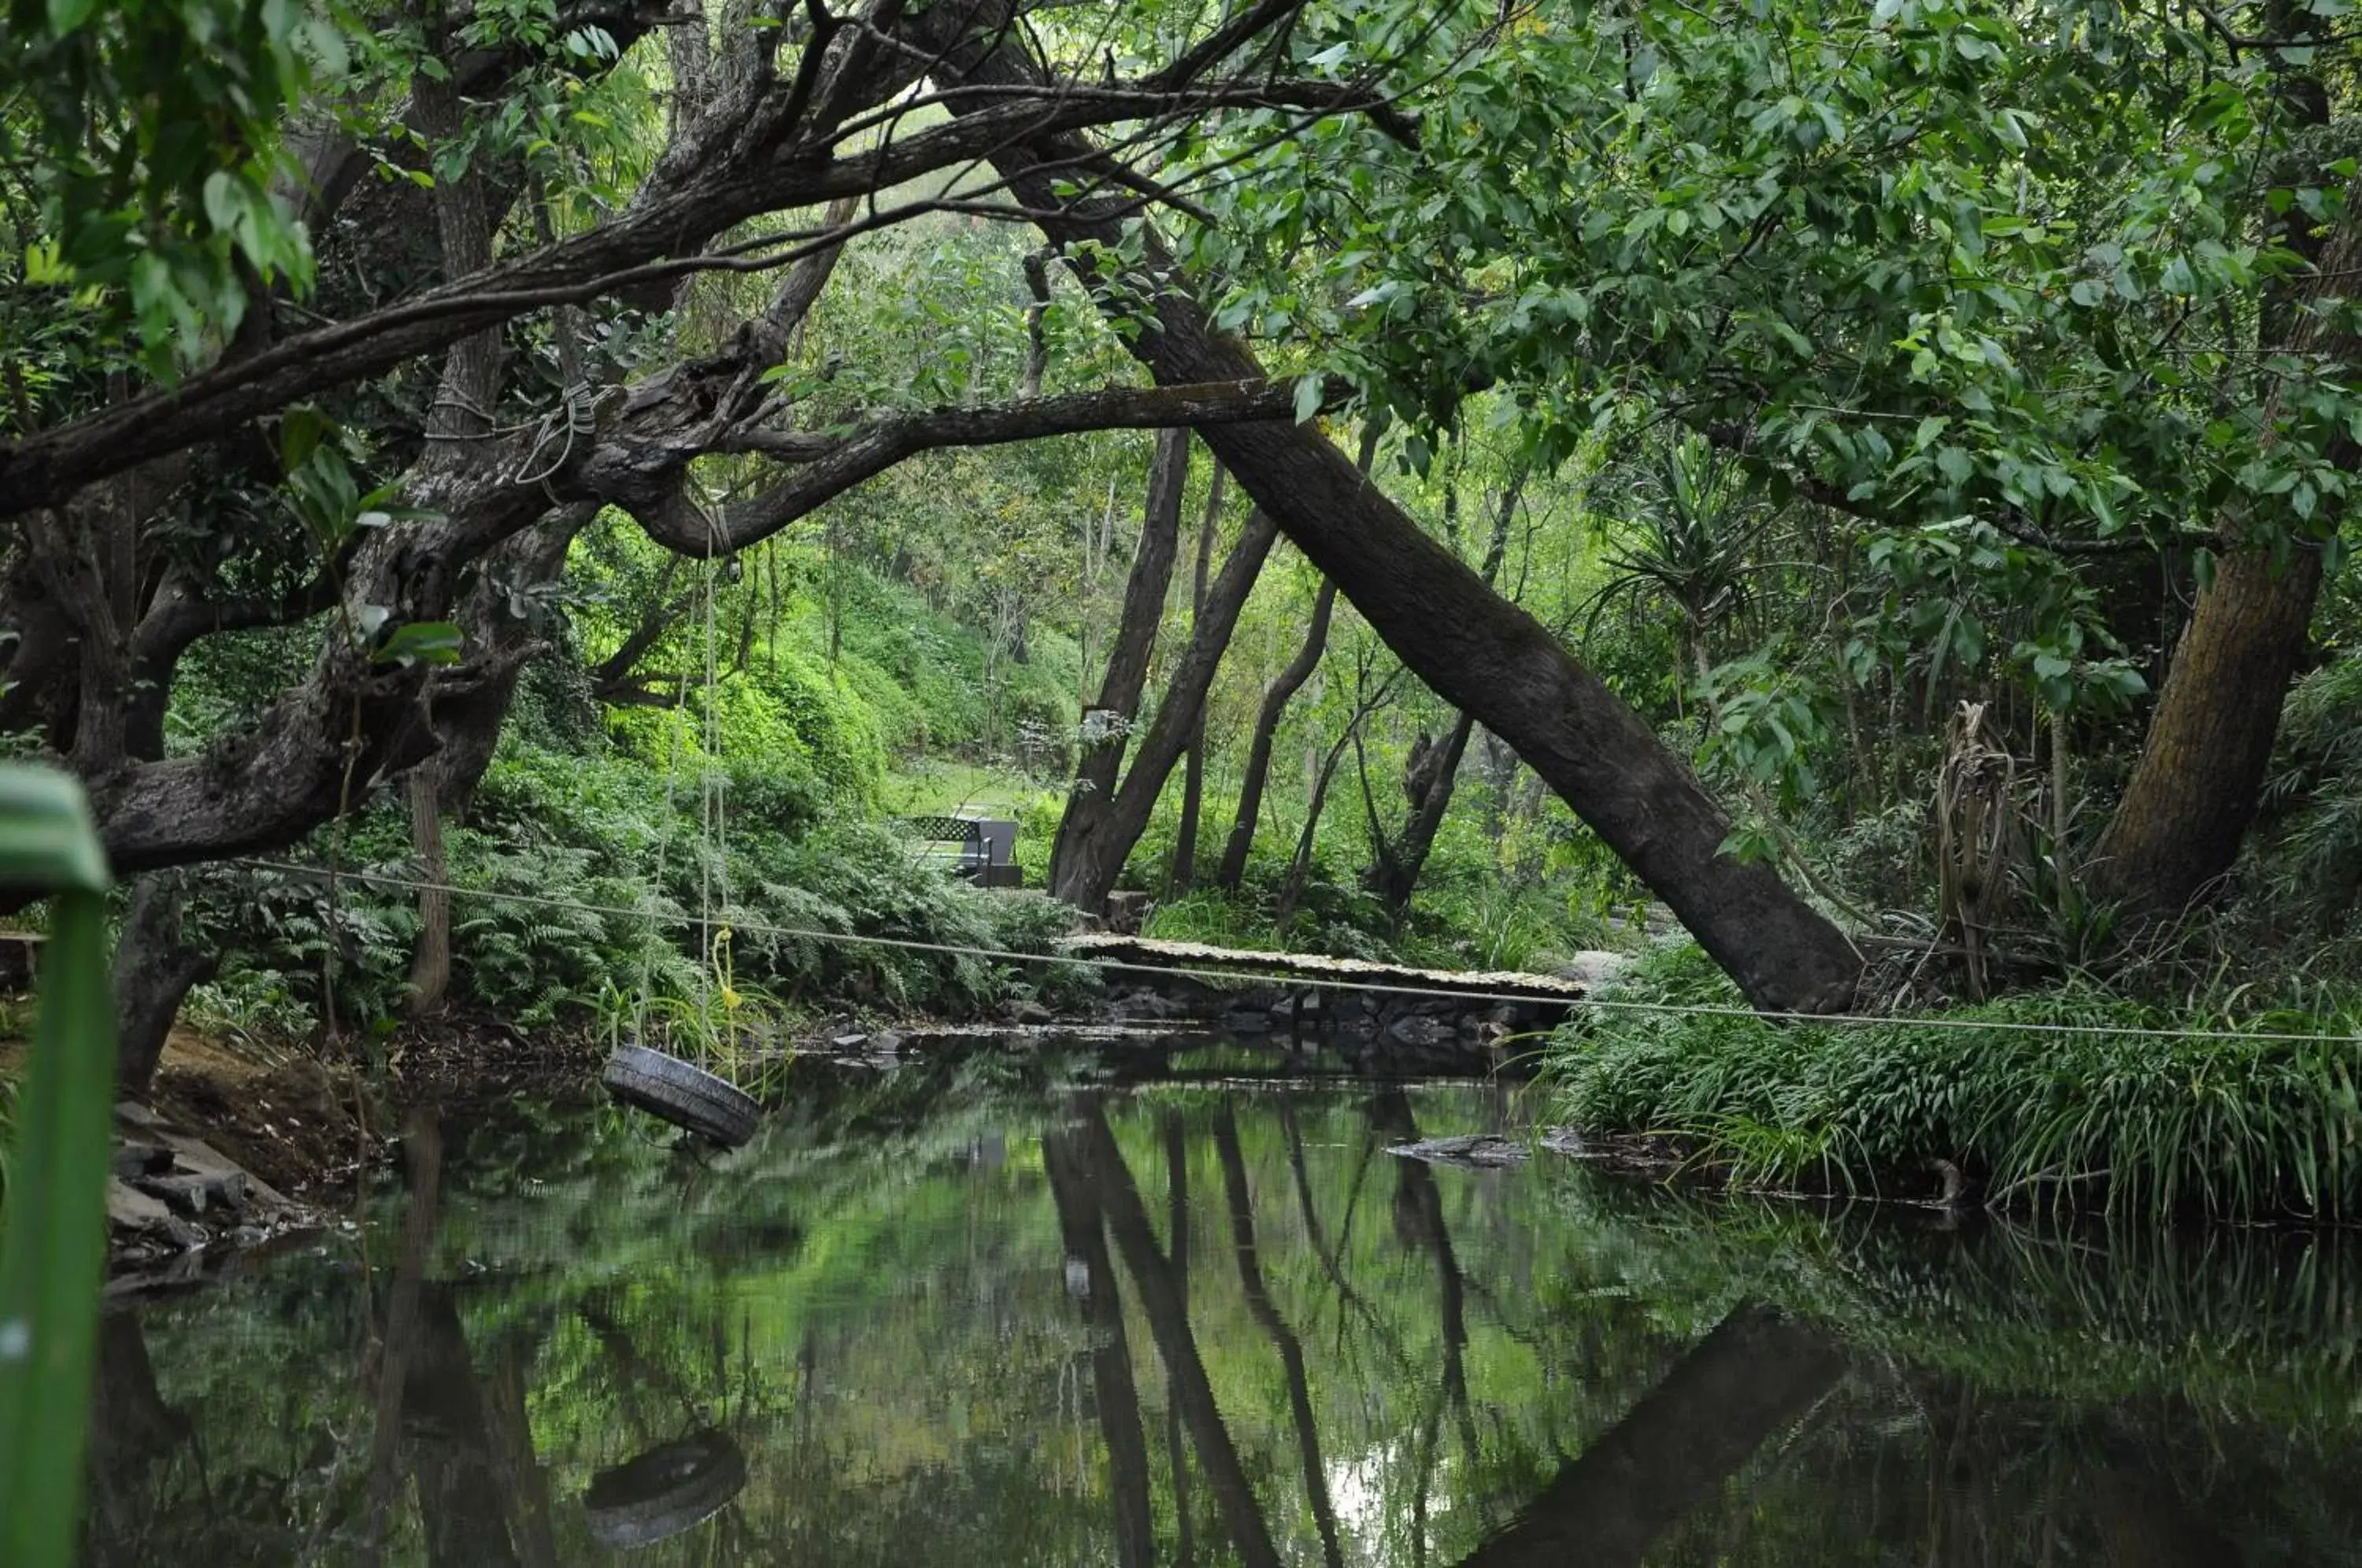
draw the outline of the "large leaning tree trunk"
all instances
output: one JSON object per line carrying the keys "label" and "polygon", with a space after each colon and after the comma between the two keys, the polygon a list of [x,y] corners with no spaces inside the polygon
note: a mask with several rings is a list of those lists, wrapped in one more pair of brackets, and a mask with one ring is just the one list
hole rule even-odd
{"label": "large leaning tree trunk", "polygon": [[1107,830],[1122,756],[1145,687],[1177,552],[1180,517],[1188,466],[1189,431],[1176,429],[1160,432],[1150,470],[1142,524],[1106,671],[1096,701],[1082,713],[1082,751],[1055,838],[1050,870],[1050,891],[1079,908],[1095,912],[1106,890],[1088,896],[1101,855],[1096,843]]}
{"label": "large leaning tree trunk", "polygon": [[[1862,962],[1848,938],[1764,866],[1723,854],[1730,820],[1646,724],[1534,618],[1486,588],[1477,575],[1392,502],[1313,426],[1299,425],[1209,428],[1204,436],[1232,476],[1411,669],[1443,698],[1503,736],[1673,911],[1759,1009],[1813,1012],[1843,1010],[1856,995]],[[1096,294],[1113,311],[1151,299],[1155,320],[1124,337],[1160,385],[1259,375],[1262,369],[1243,344],[1218,331],[1153,240],[1147,271]],[[1109,161],[1080,137],[1048,135],[997,150],[993,160],[1047,236],[1073,255],[1120,255],[1130,198],[1066,199],[1059,190],[1077,168],[1105,171]],[[982,112],[1004,88],[1038,89],[1044,73],[1015,47],[994,44],[952,57],[944,79],[996,90],[953,101],[956,115]]]}
{"label": "large leaning tree trunk", "polygon": [[[2093,871],[2099,889],[2135,922],[2172,917],[2201,898],[2230,870],[2255,816],[2286,694],[2302,658],[2323,571],[2320,547],[2307,541],[2278,554],[2257,540],[2242,541],[2235,520],[2232,548],[2221,559],[2178,645],[2137,764],[2099,845]],[[2350,314],[2334,304],[2356,293],[2350,282],[2362,257],[2362,218],[2349,212],[2324,239],[2300,206],[2279,219],[2281,241],[2312,266],[2266,302],[2257,328],[2263,361],[2277,354],[2326,360],[2335,375],[2362,357]],[[2276,95],[2294,129],[2318,134],[2331,116],[2330,95],[2314,70],[2276,58]],[[2330,458],[2347,474],[2361,467],[2362,449],[2341,433],[2331,444]],[[2317,29],[2320,21],[2295,6],[2268,6],[2291,34]],[[2266,440],[2286,413],[2283,377],[2265,402]],[[2320,170],[2317,183],[2338,183],[2331,171]]]}

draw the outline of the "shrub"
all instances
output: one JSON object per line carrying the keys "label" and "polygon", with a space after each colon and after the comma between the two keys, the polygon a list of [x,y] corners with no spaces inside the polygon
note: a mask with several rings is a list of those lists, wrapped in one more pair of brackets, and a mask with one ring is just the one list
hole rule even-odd
{"label": "shrub", "polygon": [[[2356,1100],[2358,1010],[2349,1001],[2313,995],[2267,1007],[2243,998],[2167,1010],[2125,999],[2081,981],[1931,1016],[1849,1025],[1774,1025],[1747,1014],[1741,999],[1694,947],[1647,962],[1595,1012],[1561,1031],[1551,1056],[1564,1114],[1586,1132],[1671,1134],[1735,1182],[1893,1195],[1928,1190],[1931,1161],[1952,1161],[2000,1205],[2090,1209],[2163,1219],[2191,1210],[2211,1216],[2349,1220],[2362,1215],[2362,1106]],[[2135,1031],[2191,1031],[2168,1038]]]}

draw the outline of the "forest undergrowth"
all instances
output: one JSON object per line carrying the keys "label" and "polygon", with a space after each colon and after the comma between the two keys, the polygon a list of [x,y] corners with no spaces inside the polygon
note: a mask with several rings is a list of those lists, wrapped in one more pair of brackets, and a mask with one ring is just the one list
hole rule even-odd
{"label": "forest undergrowth", "polygon": [[1586,1133],[1670,1140],[1688,1174],[1737,1187],[1956,1204],[2016,1211],[2087,1212],[2161,1223],[2187,1218],[2348,1223],[2362,1216],[2361,981],[2318,977],[2291,958],[2268,980],[2218,974],[2179,990],[2080,974],[1986,1001],[1845,1022],[1780,1022],[1749,1016],[1739,995],[1694,945],[1681,944],[1646,956],[1584,1017],[1559,1031],[1547,1058],[1556,1113]]}

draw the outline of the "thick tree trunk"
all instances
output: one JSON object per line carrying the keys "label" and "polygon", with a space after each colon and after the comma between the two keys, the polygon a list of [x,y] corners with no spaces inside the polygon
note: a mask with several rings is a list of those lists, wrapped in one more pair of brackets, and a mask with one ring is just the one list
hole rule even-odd
{"label": "thick tree trunk", "polygon": [[117,1029],[118,1093],[135,1099],[145,1096],[181,1004],[193,987],[210,978],[219,967],[219,950],[184,940],[179,879],[170,873],[144,876],[136,880],[113,961],[113,992]]}
{"label": "thick tree trunk", "polygon": [[1407,909],[1456,789],[1460,769],[1474,728],[1473,717],[1462,711],[1444,740],[1416,759],[1405,778],[1412,809],[1400,834],[1389,842],[1381,837],[1374,822],[1373,834],[1377,855],[1366,885],[1379,897],[1391,921],[1400,922]]}
{"label": "thick tree trunk", "polygon": [[1128,580],[1123,606],[1097,701],[1083,713],[1083,750],[1054,846],[1050,874],[1051,893],[1087,911],[1098,912],[1108,889],[1096,873],[1106,856],[1098,842],[1109,825],[1120,763],[1145,684],[1176,557],[1190,436],[1187,430],[1161,431],[1150,473],[1142,529]]}
{"label": "thick tree trunk", "polygon": [[1801,1416],[1842,1374],[1843,1359],[1827,1338],[1759,1309],[1741,1309],[1705,1337],[1620,1423],[1570,1462],[1518,1518],[1463,1560],[1461,1568],[1536,1568],[1578,1562],[1595,1568],[1639,1564],[1656,1538],[1715,1496],[1768,1438]]}
{"label": "thick tree trunk", "polygon": [[1053,886],[1057,896],[1084,910],[1100,909],[1143,832],[1192,729],[1196,726],[1220,660],[1277,533],[1269,517],[1259,510],[1252,514],[1209,591],[1206,613],[1174,670],[1155,716],[1142,735],[1130,767],[1092,834],[1065,867],[1065,881]]}
{"label": "thick tree trunk", "polygon": [[1252,737],[1235,815],[1218,873],[1218,884],[1226,890],[1236,891],[1242,881],[1262,808],[1277,730],[1289,701],[1316,670],[1325,650],[1336,597],[1335,584],[1325,579],[1320,583],[1304,642],[1296,655],[1264,694]]}
{"label": "thick tree trunk", "polygon": [[[1321,579],[1304,643],[1264,696],[1253,731],[1232,825],[1218,872],[1218,885],[1233,893],[1242,884],[1259,821],[1277,730],[1289,701],[1318,668],[1325,651],[1336,598],[1334,581]],[[1364,424],[1356,463],[1357,471],[1366,476],[1371,469],[1382,431],[1374,419]]]}
{"label": "thick tree trunk", "polygon": [[418,907],[421,923],[409,976],[410,1005],[414,1016],[429,1015],[440,1010],[447,990],[451,969],[449,868],[444,843],[437,769],[432,759],[412,770],[405,784],[419,882]]}
{"label": "thick tree trunk", "polygon": [[[2098,889],[2136,922],[2174,916],[2217,884],[2231,868],[2255,816],[2285,696],[2301,661],[2323,574],[2319,548],[2300,542],[2281,566],[2254,545],[2226,552],[2199,599],[2172,660],[2140,757],[2099,847],[2093,871]],[[2281,218],[2279,239],[2313,267],[2266,298],[2257,330],[2265,359],[2275,353],[2351,363],[2362,357],[2350,311],[2323,312],[2322,301],[2345,297],[2362,255],[2362,217],[2349,213],[2324,240],[2301,208]],[[2312,131],[2329,120],[2330,98],[2317,72],[2291,54],[2275,58],[2275,94],[2292,126]],[[2292,36],[2318,29],[2322,19],[2291,4],[2267,6],[2269,25]],[[2339,438],[2329,455],[2349,475],[2362,465],[2362,448]],[[2281,414],[2286,379],[2275,379],[2265,406],[2266,439]]]}
{"label": "thick tree trunk", "polygon": [[[451,908],[443,831],[443,759],[436,756],[412,769],[405,785],[421,884],[416,901],[421,924],[409,978],[413,1016],[431,1015],[444,1005],[451,973]],[[425,425],[427,438],[445,443],[444,459],[463,461],[476,455],[491,428],[491,412],[502,390],[502,334],[497,328],[462,338],[448,348],[440,383]],[[486,190],[490,171],[479,169],[459,179],[437,182],[434,193],[446,276],[469,276],[491,263],[494,200]],[[452,85],[422,77],[413,94],[421,126],[431,137],[453,138],[461,128],[460,103]],[[701,52],[677,39],[673,42],[675,64],[701,77]],[[559,332],[571,361],[571,324],[561,319]]]}
{"label": "thick tree trunk", "polygon": [[2302,659],[2323,570],[2318,548],[2300,546],[2279,570],[2264,550],[2241,550],[2223,557],[2178,646],[2138,762],[2099,845],[2093,869],[2101,889],[2136,921],[2171,917],[2202,896],[2232,867],[2254,815],[2274,744],[2283,698]]}
{"label": "thick tree trunk", "polygon": [[461,607],[458,617],[467,635],[467,664],[429,688],[430,718],[436,751],[412,769],[404,783],[418,864],[420,927],[409,978],[413,1015],[430,1015],[446,1001],[452,973],[450,872],[443,834],[445,821],[467,810],[498,746],[523,668],[541,645],[539,616],[514,613],[512,596],[553,582],[562,574],[568,547],[596,509],[578,504],[560,509],[537,527],[511,540],[489,557],[479,582]]}
{"label": "thick tree trunk", "polygon": [[[1395,506],[1310,425],[1210,427],[1204,436],[1234,479],[1337,586],[1401,659],[1440,695],[1504,736],[1665,902],[1759,1008],[1829,1012],[1853,1001],[1862,961],[1848,939],[1766,867],[1722,853],[1730,820],[1649,727],[1536,620],[1486,588],[1476,574]],[[1165,266],[1128,280],[1133,287],[1095,297],[1155,300],[1156,321],[1125,337],[1160,385],[1261,373],[1245,346],[1217,332],[1181,281]],[[1067,205],[1047,164],[1095,156],[1075,137],[1046,137],[997,152],[994,161],[1021,202],[1045,214],[1041,227],[1070,254],[1115,252],[1125,241],[1117,202]],[[1033,61],[997,40],[966,68],[966,80],[983,85],[1036,84],[1042,74]],[[955,111],[977,113],[997,98],[988,94]]]}
{"label": "thick tree trunk", "polygon": [[[1185,754],[1183,795],[1168,883],[1169,896],[1183,896],[1194,887],[1199,823],[1202,807],[1206,721],[1204,706],[1200,703]],[[1226,471],[1217,463],[1212,470],[1208,499],[1201,518],[1194,561],[1192,602],[1192,635],[1206,614],[1209,584],[1210,558],[1216,543],[1226,483]]]}

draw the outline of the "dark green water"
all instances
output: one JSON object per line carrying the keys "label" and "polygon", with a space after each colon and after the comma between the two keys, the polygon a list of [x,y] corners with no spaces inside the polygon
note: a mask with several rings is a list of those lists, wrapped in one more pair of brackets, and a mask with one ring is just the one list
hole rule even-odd
{"label": "dark green water", "polygon": [[1102,1092],[1016,1087],[975,1068],[960,1080],[870,1079],[855,1092],[819,1082],[750,1149],[699,1166],[600,1108],[443,1126],[434,1192],[390,1193],[363,1232],[108,1320],[87,1559],[94,1563],[578,1563],[629,1554],[646,1563],[1046,1564],[2139,1564],[2158,1568],[2362,1562],[2362,1391],[2354,1363],[2362,1270],[2334,1242],[2248,1234],[2137,1246],[1672,1198],[1554,1164],[1496,1172],[1432,1169],[1384,1153],[1396,1140],[1514,1123],[1511,1098],[1490,1088],[1175,1084]]}

